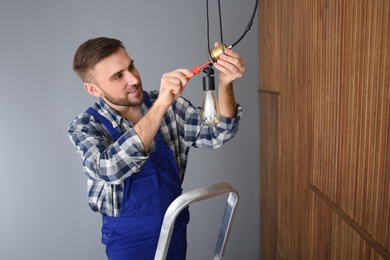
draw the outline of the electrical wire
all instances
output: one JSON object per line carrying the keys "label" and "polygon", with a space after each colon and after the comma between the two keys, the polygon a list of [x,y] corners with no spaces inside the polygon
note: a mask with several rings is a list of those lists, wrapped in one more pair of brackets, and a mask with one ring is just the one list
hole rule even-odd
{"label": "electrical wire", "polygon": [[[208,49],[212,48],[211,47],[210,44],[210,31],[209,24],[210,26],[209,15],[209,2],[210,1],[206,0],[206,7],[207,25],[207,41]],[[218,0],[219,19],[220,35],[220,42],[223,43],[223,35],[222,24],[222,20],[221,9],[220,0]]]}
{"label": "electrical wire", "polygon": [[246,28],[246,29],[239,39],[230,46],[229,45],[229,49],[234,47],[235,46],[244,38],[247,33],[251,28],[253,24],[253,22],[257,9],[258,4],[258,0],[256,0],[255,6],[253,12],[252,16]]}
{"label": "electrical wire", "polygon": [[[244,32],[240,37],[238,40],[228,47],[230,49],[237,45],[245,36],[250,29],[251,29],[256,12],[257,12],[258,0],[256,0],[255,5],[251,18],[248,23]],[[208,49],[211,49],[210,44],[210,39],[209,20],[209,4],[208,0],[206,0],[207,29],[207,39]],[[219,42],[223,43],[222,23],[222,19],[221,10],[220,0],[218,0],[219,19],[220,27],[220,35],[221,41]]]}
{"label": "electrical wire", "polygon": [[222,26],[222,18],[221,11],[220,0],[218,0],[219,17],[220,29],[220,39],[221,45],[224,41],[223,42],[223,38],[222,31],[223,33]]}
{"label": "electrical wire", "polygon": [[[228,47],[230,49],[237,45],[245,36],[247,33],[251,28],[253,24],[253,22],[257,9],[258,4],[258,0],[256,0],[255,6],[250,21],[249,21],[245,31],[244,32],[237,41],[232,44],[232,45]],[[207,48],[210,49],[210,39],[209,34],[210,36],[209,23],[210,25],[209,18],[209,4],[208,0],[206,0],[206,5],[207,25],[207,44],[208,44]],[[207,61],[207,62],[203,64],[200,66],[195,66],[191,71],[194,75],[199,74],[203,68],[207,67],[212,65],[211,61]],[[220,0],[218,0],[219,17],[220,29],[221,44],[223,44],[222,23],[222,18],[221,11]],[[186,76],[187,80],[190,80],[192,76]]]}
{"label": "electrical wire", "polygon": [[206,14],[207,18],[206,16],[207,20],[207,49],[210,49],[210,40],[209,33],[210,35],[209,28],[209,7],[208,0],[206,0]]}

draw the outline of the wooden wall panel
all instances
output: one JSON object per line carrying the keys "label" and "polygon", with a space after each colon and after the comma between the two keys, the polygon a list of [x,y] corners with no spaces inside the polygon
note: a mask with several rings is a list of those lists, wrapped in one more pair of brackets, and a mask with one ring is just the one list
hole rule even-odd
{"label": "wooden wall panel", "polygon": [[260,166],[260,171],[268,173],[260,175],[260,190],[268,196],[263,196],[264,199],[260,200],[260,212],[263,220],[260,224],[261,239],[259,249],[260,247],[260,257],[263,259],[276,259],[277,245],[277,234],[276,232],[278,224],[278,207],[276,202],[278,198],[278,158],[279,154],[278,149],[278,103],[278,95],[265,92],[259,92],[259,110],[262,112],[259,114],[260,122],[260,136],[267,136],[267,138],[261,140],[260,153],[261,158],[266,158]]}
{"label": "wooden wall panel", "polygon": [[310,259],[322,260],[333,259],[351,259],[355,260],[364,259],[375,259],[382,260],[389,259],[388,253],[381,248],[372,246],[372,238],[366,236],[362,233],[357,231],[360,227],[355,227],[355,224],[350,220],[346,221],[346,215],[329,206],[327,199],[312,193],[312,206],[317,209],[313,212],[312,219],[311,238],[313,241],[317,241],[316,246],[311,246]]}
{"label": "wooden wall panel", "polygon": [[[315,27],[324,27],[320,34],[324,37],[315,45],[322,45],[324,60],[325,68],[318,64],[313,64],[314,70],[322,73],[312,73],[315,82],[322,82],[313,93],[314,114],[319,115],[314,118],[314,147],[312,183],[364,230],[386,249],[390,249],[385,243],[382,233],[388,233],[389,229],[383,229],[383,219],[389,219],[390,216],[383,203],[388,200],[388,193],[389,183],[384,182],[389,170],[385,166],[389,121],[389,53],[388,49],[389,33],[389,1],[377,1],[329,1],[323,12],[319,9],[315,14],[313,22]],[[314,34],[315,39],[320,35]]]}
{"label": "wooden wall panel", "polygon": [[[260,180],[277,189],[277,196],[267,194],[269,190],[262,183],[260,191],[261,201],[260,242],[266,241],[274,224],[269,216],[277,215],[276,239],[276,252],[259,252],[263,259],[333,259],[390,259],[390,110],[390,0],[260,0],[259,4],[260,122],[267,131],[260,131]],[[278,114],[275,115],[275,103],[263,98],[267,95],[277,96]],[[275,152],[272,143],[277,147],[278,157],[267,156],[267,151]],[[265,218],[267,208],[275,210],[272,204],[278,209]],[[265,118],[268,113],[278,118],[273,121]],[[275,165],[271,170],[261,165]],[[277,141],[273,135],[276,131],[278,135]],[[275,132],[269,130],[276,127]]]}
{"label": "wooden wall panel", "polygon": [[[280,6],[269,1],[262,1],[260,0],[258,6],[259,10],[258,15],[260,25],[267,25],[267,27],[259,27],[259,58],[260,60],[259,65],[260,71],[266,71],[269,73],[262,75],[259,79],[260,85],[259,89],[263,91],[278,92],[281,82],[281,71],[279,67],[283,64],[274,61],[280,61],[283,49],[281,47],[280,35],[271,32],[280,31],[280,22],[277,15],[282,11],[279,8]],[[265,12],[260,12],[260,10],[268,10]],[[275,0],[278,2],[281,0]]]}

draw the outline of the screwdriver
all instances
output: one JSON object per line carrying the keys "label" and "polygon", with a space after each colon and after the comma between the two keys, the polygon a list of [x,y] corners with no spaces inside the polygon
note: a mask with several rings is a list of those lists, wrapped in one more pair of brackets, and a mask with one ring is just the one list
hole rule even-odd
{"label": "screwdriver", "polygon": [[[212,62],[208,61],[207,62],[200,66],[195,66],[194,69],[193,67],[191,71],[194,75],[192,76],[199,74],[202,70],[204,68],[210,64]],[[191,76],[186,76],[187,80],[189,80],[193,77]]]}

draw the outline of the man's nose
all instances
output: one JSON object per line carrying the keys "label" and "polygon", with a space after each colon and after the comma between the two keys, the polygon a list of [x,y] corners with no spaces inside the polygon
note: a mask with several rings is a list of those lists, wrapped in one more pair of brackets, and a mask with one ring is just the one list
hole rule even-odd
{"label": "man's nose", "polygon": [[129,71],[126,71],[125,73],[125,77],[126,81],[130,84],[134,84],[138,83],[138,77],[133,73]]}

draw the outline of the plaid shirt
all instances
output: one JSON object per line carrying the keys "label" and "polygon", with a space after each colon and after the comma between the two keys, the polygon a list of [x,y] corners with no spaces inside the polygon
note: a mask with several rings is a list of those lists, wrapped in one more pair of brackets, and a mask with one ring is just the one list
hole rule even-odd
{"label": "plaid shirt", "polygon": [[[88,194],[90,207],[95,211],[105,216],[119,216],[123,194],[124,180],[132,174],[139,171],[149,157],[149,153],[157,148],[153,140],[148,153],[146,153],[139,137],[134,131],[132,122],[120,116],[101,99],[92,107],[111,122],[114,128],[122,134],[118,140],[114,141],[104,126],[95,120],[93,116],[85,112],[79,115],[70,125],[68,129],[68,134],[72,143],[81,157],[83,164],[83,171],[88,177]],[[185,98],[179,97],[167,111],[162,121],[160,130],[163,136],[165,144],[169,145],[174,154],[175,160],[178,166],[181,179],[183,181],[190,147],[197,147],[218,148],[224,143],[233,138],[238,129],[238,122],[242,115],[242,107],[237,104],[237,118],[228,118],[221,116],[219,125],[212,127],[202,125],[200,117],[201,109],[195,107]],[[158,91],[149,91],[150,100],[153,104],[158,96]],[[144,102],[141,108],[141,116],[148,112],[148,108]]]}

